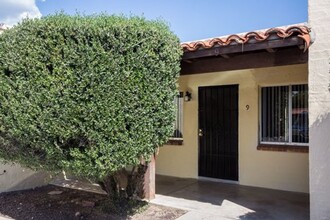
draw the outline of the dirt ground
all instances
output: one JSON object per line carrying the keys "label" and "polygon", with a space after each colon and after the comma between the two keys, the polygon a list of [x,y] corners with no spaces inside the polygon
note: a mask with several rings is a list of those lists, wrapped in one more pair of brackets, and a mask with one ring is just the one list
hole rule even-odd
{"label": "dirt ground", "polygon": [[183,210],[150,204],[144,207],[142,212],[133,216],[123,215],[119,216],[111,213],[105,210],[104,200],[107,199],[105,195],[98,194],[84,191],[71,189],[50,185],[38,188],[32,190],[18,191],[16,192],[0,193],[0,218],[5,217],[15,219],[49,220],[54,219],[58,220],[75,219],[116,219],[151,220],[169,220],[177,218],[185,213]]}

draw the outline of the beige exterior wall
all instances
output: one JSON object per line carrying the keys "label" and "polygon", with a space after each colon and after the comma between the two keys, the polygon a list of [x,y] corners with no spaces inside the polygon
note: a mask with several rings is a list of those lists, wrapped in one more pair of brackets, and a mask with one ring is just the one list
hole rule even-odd
{"label": "beige exterior wall", "polygon": [[[23,168],[22,167],[18,165],[8,164],[4,164],[0,162],[0,192],[12,191],[33,188],[47,184],[50,180],[50,175],[44,172],[35,172],[31,170]],[[3,171],[5,170],[6,172]]]}
{"label": "beige exterior wall", "polygon": [[330,34],[330,0],[309,0],[309,23],[315,36],[315,41],[311,46],[309,50],[309,81],[310,91],[309,95],[310,117],[309,123],[310,129],[310,207],[311,219],[316,220],[330,219],[330,205],[329,201],[330,195],[330,42],[329,38]]}
{"label": "beige exterior wall", "polygon": [[[192,92],[192,101],[184,103],[184,144],[181,146],[166,146],[162,147],[156,161],[156,173],[164,175],[194,178],[198,178],[198,137],[197,133],[198,127],[198,87],[203,86],[222,85],[239,84],[239,184],[292,191],[303,192],[309,192],[308,153],[302,153],[260,151],[256,149],[258,144],[258,104],[259,90],[260,86],[307,83],[307,65],[292,65],[290,66],[244,70],[201,74],[181,76],[179,80],[180,90],[185,91],[187,90]],[[246,110],[246,105],[250,105],[250,109]]]}

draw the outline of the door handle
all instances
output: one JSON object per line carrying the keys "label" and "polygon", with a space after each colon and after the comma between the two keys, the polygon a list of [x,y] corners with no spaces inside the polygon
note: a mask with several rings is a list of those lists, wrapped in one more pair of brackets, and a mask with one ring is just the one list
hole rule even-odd
{"label": "door handle", "polygon": [[203,131],[204,130],[200,129],[198,131],[198,136],[201,137],[203,136]]}

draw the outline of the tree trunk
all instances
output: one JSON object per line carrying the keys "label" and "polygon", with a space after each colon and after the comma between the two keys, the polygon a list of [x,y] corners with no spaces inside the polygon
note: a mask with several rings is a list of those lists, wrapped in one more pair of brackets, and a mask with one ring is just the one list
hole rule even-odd
{"label": "tree trunk", "polygon": [[147,170],[148,166],[147,164],[141,164],[133,168],[130,174],[124,169],[119,170],[113,174],[107,176],[101,181],[99,183],[103,190],[106,191],[109,197],[112,201],[116,201],[119,199],[142,199],[145,197],[144,186],[144,177]]}

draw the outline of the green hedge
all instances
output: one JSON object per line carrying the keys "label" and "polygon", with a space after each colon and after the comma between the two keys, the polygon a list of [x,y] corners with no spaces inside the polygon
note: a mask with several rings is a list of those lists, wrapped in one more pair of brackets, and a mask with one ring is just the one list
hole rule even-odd
{"label": "green hedge", "polygon": [[58,14],[40,19],[27,20],[0,35],[0,157],[8,161],[14,161],[31,168],[55,171],[62,170],[69,170],[77,175],[101,178],[125,166],[139,164],[140,158],[148,158],[158,146],[164,144],[172,133],[175,108],[173,101],[176,91],[176,83],[180,67],[179,63],[182,53],[178,39],[169,29],[167,25],[160,21],[148,21],[140,17],[133,17],[98,15],[88,16]]}

